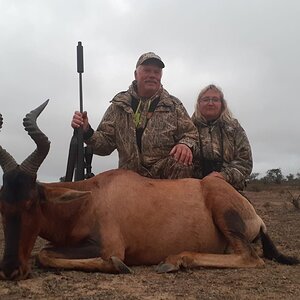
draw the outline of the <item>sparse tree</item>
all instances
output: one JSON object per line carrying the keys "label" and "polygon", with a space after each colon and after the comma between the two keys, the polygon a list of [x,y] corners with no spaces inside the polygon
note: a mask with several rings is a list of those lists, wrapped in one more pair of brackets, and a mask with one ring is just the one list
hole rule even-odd
{"label": "sparse tree", "polygon": [[290,174],[286,176],[288,182],[292,182],[294,179],[294,174],[291,174],[290,172]]}
{"label": "sparse tree", "polygon": [[65,182],[65,176],[63,176],[59,178],[60,183],[61,182]]}
{"label": "sparse tree", "polygon": [[284,176],[283,176],[280,168],[275,168],[277,169],[271,169],[267,171],[265,178],[264,178],[266,183],[272,183],[281,184],[284,178]]}

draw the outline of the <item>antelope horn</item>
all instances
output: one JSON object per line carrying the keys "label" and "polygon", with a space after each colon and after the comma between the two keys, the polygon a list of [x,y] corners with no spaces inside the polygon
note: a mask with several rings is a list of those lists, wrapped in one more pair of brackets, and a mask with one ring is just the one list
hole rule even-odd
{"label": "antelope horn", "polygon": [[[2,168],[4,173],[8,172],[9,170],[14,169],[17,165],[17,164],[14,158],[4,149],[0,146],[0,164]],[[3,120],[1,113],[0,116],[0,129],[2,128]]]}
{"label": "antelope horn", "polygon": [[38,169],[46,157],[49,151],[50,147],[50,142],[45,134],[41,131],[37,125],[36,121],[41,112],[42,112],[48,103],[49,99],[41,105],[27,114],[23,120],[23,125],[25,129],[36,144],[37,146],[36,150],[24,160],[20,166],[21,169],[26,172],[33,176],[37,174]]}

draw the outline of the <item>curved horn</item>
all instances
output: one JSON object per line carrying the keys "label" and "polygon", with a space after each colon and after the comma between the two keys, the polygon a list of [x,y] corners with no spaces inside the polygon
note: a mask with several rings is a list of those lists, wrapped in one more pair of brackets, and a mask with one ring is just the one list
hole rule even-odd
{"label": "curved horn", "polygon": [[[17,164],[14,158],[4,149],[0,146],[0,164],[2,168],[4,173],[5,173],[10,170],[15,168],[17,165]],[[0,129],[2,128],[3,120],[1,113],[0,116]]]}
{"label": "curved horn", "polygon": [[36,150],[29,156],[24,160],[20,166],[21,169],[28,173],[32,175],[36,175],[38,169],[47,155],[49,151],[50,147],[50,142],[47,137],[38,127],[36,121],[41,112],[42,112],[48,103],[49,99],[41,105],[27,114],[23,120],[23,125],[25,129],[36,144],[37,146]]}

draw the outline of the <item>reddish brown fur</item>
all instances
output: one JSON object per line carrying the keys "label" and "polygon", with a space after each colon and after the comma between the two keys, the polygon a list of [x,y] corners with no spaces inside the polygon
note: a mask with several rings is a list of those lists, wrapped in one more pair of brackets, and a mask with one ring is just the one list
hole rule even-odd
{"label": "reddish brown fur", "polygon": [[[245,224],[245,232],[241,233],[247,241],[252,241],[258,234],[260,229],[264,224],[248,201],[224,181],[217,178],[169,180],[148,179],[130,171],[122,170],[113,170],[98,175],[88,180],[70,183],[42,183],[41,188],[44,199],[40,199],[34,212],[25,212],[27,222],[33,218],[37,230],[31,237],[25,228],[31,228],[30,224],[22,224],[21,246],[23,275],[37,234],[50,241],[56,247],[80,247],[80,242],[88,237],[99,241],[99,257],[94,259],[69,259],[54,249],[43,250],[39,256],[40,263],[45,266],[109,272],[123,271],[122,261],[129,265],[151,265],[166,260],[159,271],[171,271],[183,266],[191,267],[204,265],[230,267],[258,266],[264,264],[258,257],[254,257],[242,240],[233,236],[224,215],[227,210],[235,210]],[[236,254],[223,255],[229,244]],[[178,263],[173,263],[175,257]]]}

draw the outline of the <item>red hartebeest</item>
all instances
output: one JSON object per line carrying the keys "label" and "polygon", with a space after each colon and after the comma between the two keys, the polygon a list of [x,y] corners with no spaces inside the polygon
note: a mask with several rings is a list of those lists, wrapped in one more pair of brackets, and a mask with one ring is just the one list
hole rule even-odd
{"label": "red hartebeest", "polygon": [[3,183],[0,194],[0,203],[5,239],[5,247],[0,272],[0,278],[15,280],[26,278],[31,270],[28,263],[34,244],[38,236],[50,241],[51,245],[41,250],[38,256],[38,261],[41,266],[46,267],[117,273],[126,273],[131,271],[127,266],[159,264],[157,272],[168,272],[175,271],[183,267],[189,268],[202,266],[235,268],[244,267],[259,267],[265,263],[253,250],[250,243],[257,238],[261,238],[265,257],[286,264],[297,264],[298,260],[279,253],[267,234],[266,226],[248,201],[223,180],[216,178],[169,180],[161,180],[142,177],[132,171],[116,170],[105,172],[85,181],[66,183],[40,183],[36,181],[37,171],[49,151],[50,144],[47,138],[37,126],[36,119],[47,104],[46,102],[26,116],[24,123],[25,129],[37,145],[37,149],[20,165],[0,145],[0,164],[4,172]]}

